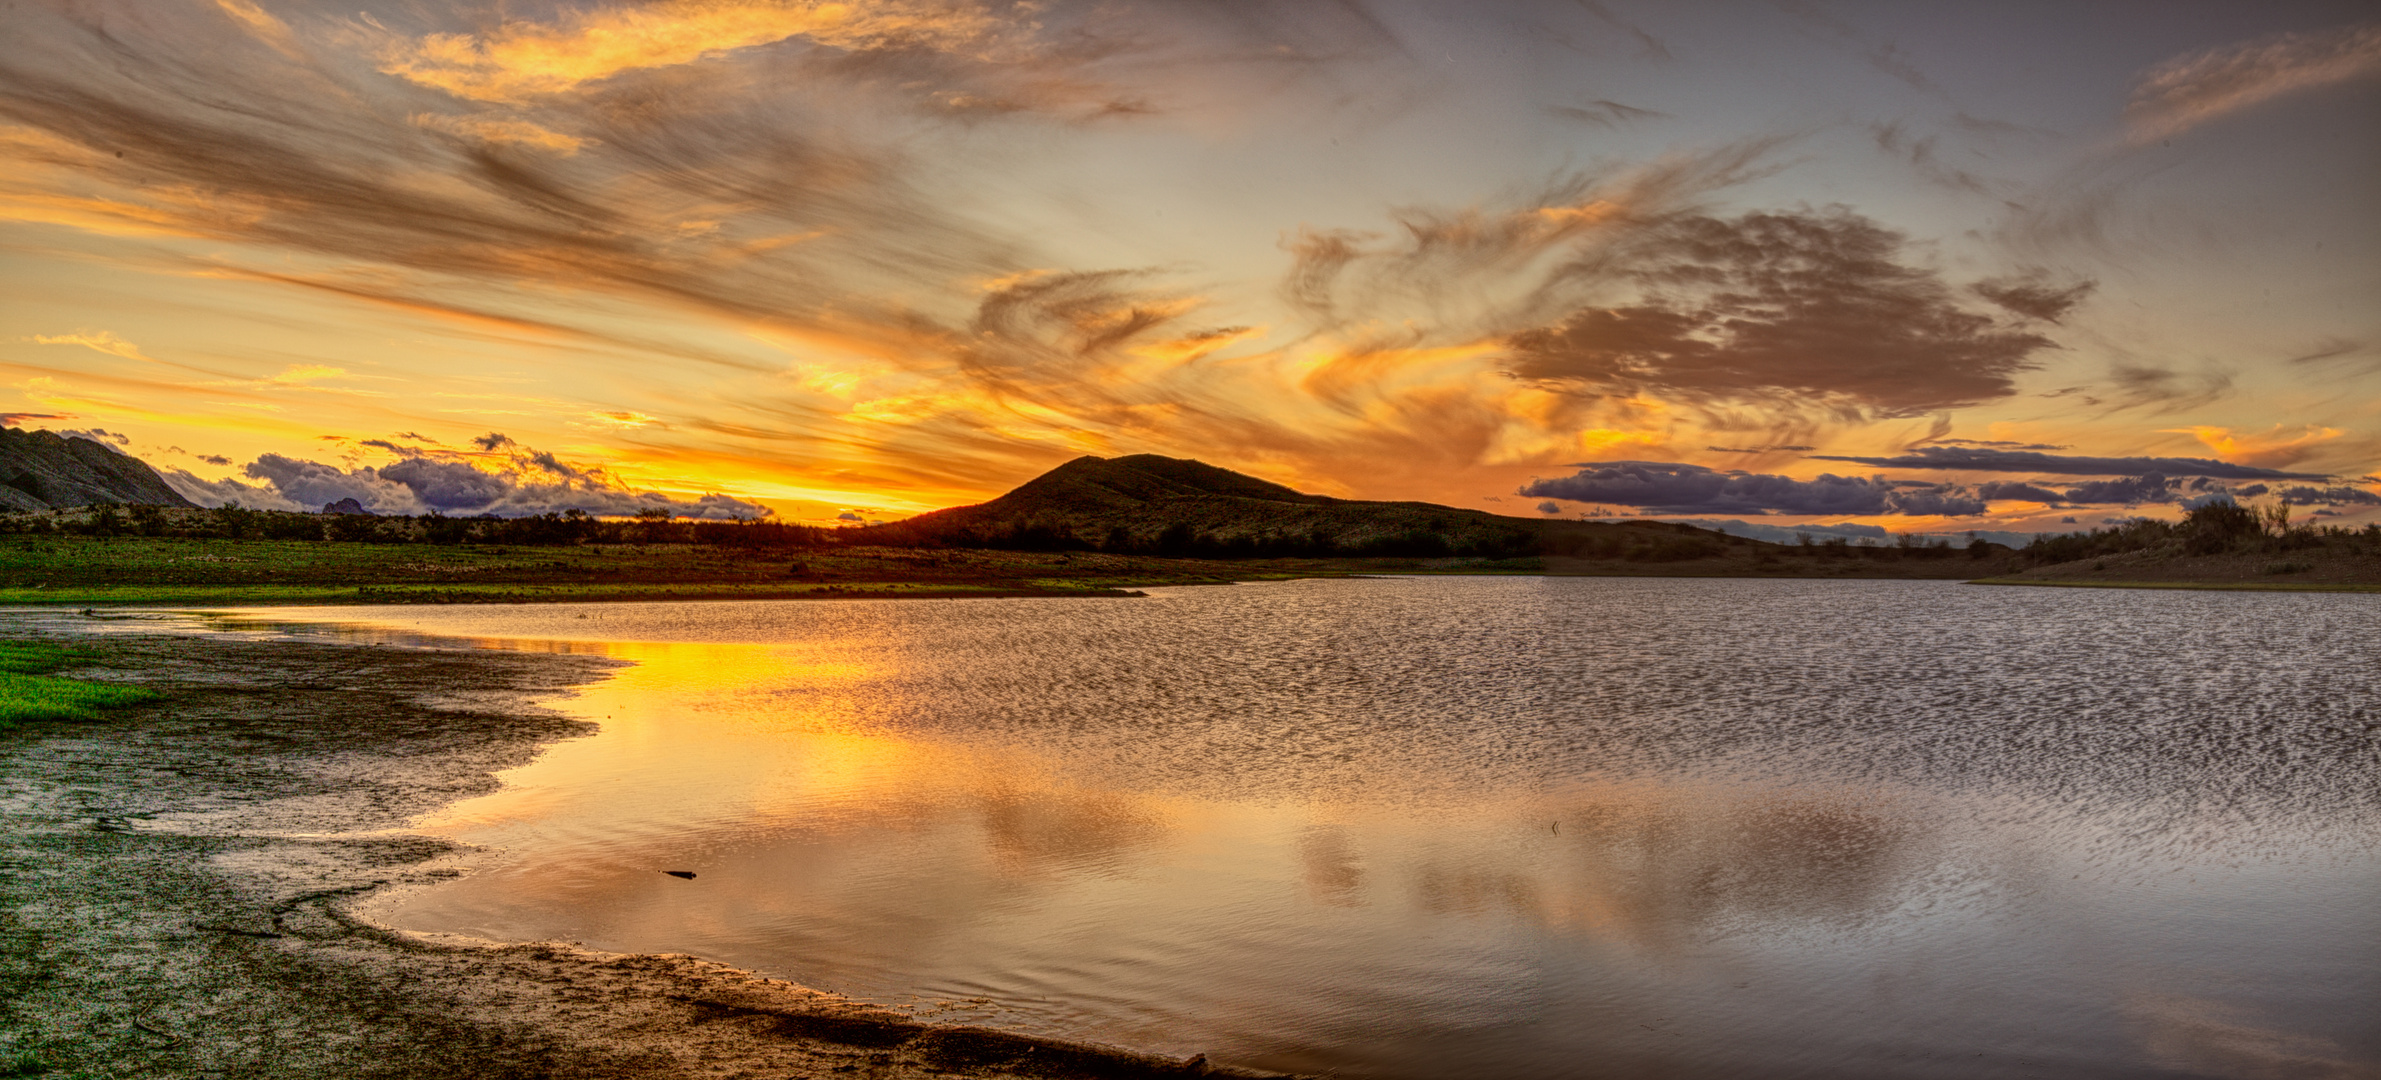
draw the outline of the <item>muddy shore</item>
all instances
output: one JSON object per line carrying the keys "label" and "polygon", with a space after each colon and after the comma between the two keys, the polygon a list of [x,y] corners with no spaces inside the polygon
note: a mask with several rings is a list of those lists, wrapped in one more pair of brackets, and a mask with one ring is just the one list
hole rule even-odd
{"label": "muddy shore", "polygon": [[[863,1004],[689,957],[599,954],[560,944],[503,944],[392,932],[357,919],[348,907],[374,891],[431,884],[470,861],[453,843],[405,831],[406,822],[449,802],[496,789],[493,772],[527,762],[548,742],[590,734],[592,726],[533,705],[603,676],[614,662],[585,656],[391,648],[189,636],[71,634],[105,659],[73,675],[152,685],[167,697],[93,724],[35,723],[0,738],[0,1056],[60,1077],[983,1077],[1139,1077],[1258,1074],[975,1028],[936,1025],[899,1008]],[[0,612],[0,635],[61,636],[55,625],[14,625]]]}

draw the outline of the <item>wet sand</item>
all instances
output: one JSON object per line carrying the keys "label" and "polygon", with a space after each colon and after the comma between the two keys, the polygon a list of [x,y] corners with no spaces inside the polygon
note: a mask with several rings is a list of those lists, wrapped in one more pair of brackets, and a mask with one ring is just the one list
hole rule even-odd
{"label": "wet sand", "polygon": [[[73,636],[107,654],[104,667],[73,674],[155,686],[169,696],[95,724],[30,724],[0,740],[0,1054],[34,1053],[60,1074],[160,1077],[1135,1077],[1260,1074],[931,1021],[931,1009],[873,1006],[689,957],[603,954],[556,943],[508,944],[390,932],[349,914],[357,900],[386,890],[422,887],[469,871],[475,852],[404,830],[421,813],[498,787],[493,772],[530,761],[544,744],[594,730],[533,704],[605,675],[614,662],[586,656],[425,650],[155,635]],[[44,633],[0,618],[0,632],[23,638]]]}

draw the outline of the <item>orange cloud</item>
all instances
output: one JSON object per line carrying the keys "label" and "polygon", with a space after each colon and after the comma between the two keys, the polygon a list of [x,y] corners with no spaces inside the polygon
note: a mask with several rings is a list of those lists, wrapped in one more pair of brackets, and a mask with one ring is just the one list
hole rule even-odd
{"label": "orange cloud", "polygon": [[249,0],[217,0],[217,6],[246,29],[253,36],[286,55],[295,56],[298,52],[295,38],[287,24]]}
{"label": "orange cloud", "polygon": [[326,379],[349,378],[349,374],[344,369],[318,364],[292,365],[265,380],[268,384],[293,385],[304,385]]}
{"label": "orange cloud", "polygon": [[130,359],[152,362],[156,361],[140,352],[138,346],[111,332],[103,331],[81,331],[66,335],[34,335],[29,340],[35,344],[54,345],[78,345],[104,353]]}
{"label": "orange cloud", "polygon": [[594,141],[557,132],[528,121],[482,116],[454,116],[424,113],[411,116],[409,120],[415,126],[487,143],[520,146],[570,156]]}
{"label": "orange cloud", "polygon": [[2287,434],[2284,425],[2277,425],[2263,434],[2242,434],[2225,427],[2201,426],[2178,430],[2192,434],[2227,462],[2273,468],[2288,466],[2311,456],[2319,445],[2339,437],[2343,432],[2333,428],[2310,425],[2299,428],[2295,434]]}
{"label": "orange cloud", "polygon": [[553,24],[514,20],[485,35],[430,34],[384,54],[382,71],[471,100],[511,102],[557,93],[628,71],[684,65],[716,54],[803,37],[824,45],[851,49],[893,41],[946,48],[984,37],[998,25],[986,12],[965,9],[937,12],[895,4],[712,2],[677,0],[648,6],[598,9],[579,13]]}

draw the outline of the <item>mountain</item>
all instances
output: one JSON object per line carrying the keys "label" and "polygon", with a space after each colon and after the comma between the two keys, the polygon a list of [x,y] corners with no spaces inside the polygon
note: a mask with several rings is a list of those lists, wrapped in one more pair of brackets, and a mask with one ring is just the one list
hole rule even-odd
{"label": "mountain", "polygon": [[87,438],[61,436],[49,431],[0,428],[0,510],[17,511],[57,509],[104,503],[157,505],[196,509],[196,505],[170,489],[148,464]]}
{"label": "mountain", "polygon": [[1082,546],[1166,554],[1371,554],[1417,556],[1459,554],[1502,556],[1536,553],[1547,533],[1596,529],[1586,523],[1510,517],[1426,503],[1347,500],[1306,493],[1193,460],[1136,455],[1112,459],[1085,456],[1064,464],[987,503],[937,511],[891,525],[870,527],[864,539],[885,544],[1060,548]]}

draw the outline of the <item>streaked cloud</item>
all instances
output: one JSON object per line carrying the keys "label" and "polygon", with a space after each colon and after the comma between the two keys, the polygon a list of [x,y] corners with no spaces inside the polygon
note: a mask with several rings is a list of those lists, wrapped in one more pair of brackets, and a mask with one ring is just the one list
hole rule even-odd
{"label": "streaked cloud", "polygon": [[[2211,320],[2147,293],[2138,254],[2234,209],[2194,195],[2146,209],[2144,165],[2056,170],[2107,155],[2042,116],[1979,120],[1949,100],[1909,108],[1904,85],[1956,97],[1920,45],[1842,23],[1814,40],[1788,15],[1748,9],[1786,61],[1841,87],[1753,87],[1766,73],[1713,68],[1738,30],[1581,4],[1491,4],[1450,19],[1360,4],[900,1],[864,5],[716,0],[378,4],[353,13],[280,0],[76,0],[12,13],[26,46],[0,53],[0,241],[30,266],[105,267],[160,298],[159,313],[89,308],[0,329],[0,362],[32,408],[255,460],[333,427],[371,434],[501,424],[527,442],[572,446],[633,472],[841,506],[927,507],[981,498],[1076,453],[1188,453],[1333,494],[1470,499],[1561,463],[1608,458],[1725,460],[1815,484],[1808,448],[1896,454],[1954,430],[2011,435],[1982,449],[2156,448],[2179,423],[2221,426],[2236,464],[2373,468],[2357,394],[2290,414],[2267,389],[2355,377],[2371,333],[2348,316],[2290,320],[2288,335],[2204,334]],[[25,335],[145,360],[58,331],[105,325],[174,360],[145,375]],[[2204,294],[2241,298],[2243,270],[2176,261]],[[341,477],[406,441],[341,444]],[[2318,445],[2267,428],[2283,415],[2344,433]],[[2029,220],[2108,243],[2018,243]],[[2091,68],[2081,106],[2105,111],[2112,72]],[[2189,326],[2191,347],[2163,348],[2142,326]]]}
{"label": "streaked cloud", "polygon": [[2340,506],[2381,506],[2381,495],[2366,489],[2349,486],[2330,486],[2319,488],[2302,485],[2280,488],[2273,494],[2279,499],[2297,505]]}
{"label": "streaked cloud", "polygon": [[2381,23],[2316,32],[2283,33],[2175,57],[2140,74],[2124,111],[2129,138],[2137,144],[2167,138],[2214,119],[2297,92],[2381,74]]}
{"label": "streaked cloud", "polygon": [[575,154],[592,140],[554,131],[527,120],[475,115],[463,116],[429,113],[420,113],[412,116],[409,121],[418,127],[450,134],[484,143],[533,148],[567,156]]}
{"label": "streaked cloud", "polygon": [[979,42],[1006,24],[989,9],[968,5],[909,4],[879,0],[866,4],[799,2],[703,2],[699,0],[667,0],[661,3],[599,7],[571,12],[552,22],[510,18],[482,33],[434,33],[386,46],[382,71],[468,100],[514,102],[567,91],[626,72],[684,65],[706,57],[800,37],[822,45],[846,49],[897,44],[909,47],[951,48]]}
{"label": "streaked cloud", "polygon": [[2292,473],[2261,467],[2208,459],[2161,457],[2100,457],[1974,447],[1926,446],[1895,456],[1812,455],[1814,460],[1849,462],[1879,467],[1964,471],[2012,472],[2042,475],[2084,475],[2113,476],[2152,474],[2233,479],[2323,479],[2323,474]]}
{"label": "streaked cloud", "polygon": [[102,331],[83,331],[62,335],[34,335],[27,339],[34,344],[82,346],[102,353],[136,360],[155,362],[152,358],[143,354],[137,345],[111,332]]}
{"label": "streaked cloud", "polygon": [[2202,425],[2184,429],[2224,459],[2245,464],[2277,468],[2289,466],[2316,454],[2324,444],[2334,441],[2344,435],[2341,430],[2321,425],[2277,426],[2262,433],[2238,432],[2226,427]]}
{"label": "streaked cloud", "polygon": [[1986,502],[1952,486],[1828,474],[1806,481],[1778,475],[1720,471],[1690,464],[1650,462],[1611,462],[1588,466],[1570,477],[1536,480],[1519,488],[1518,495],[1637,507],[1649,513],[1666,514],[1924,515],[1971,516],[1985,512]]}
{"label": "streaked cloud", "polygon": [[1554,115],[1608,129],[1642,121],[1667,118],[1668,114],[1649,109],[1635,107],[1612,101],[1600,99],[1584,105],[1575,106],[1561,105],[1548,107],[1548,111]]}

